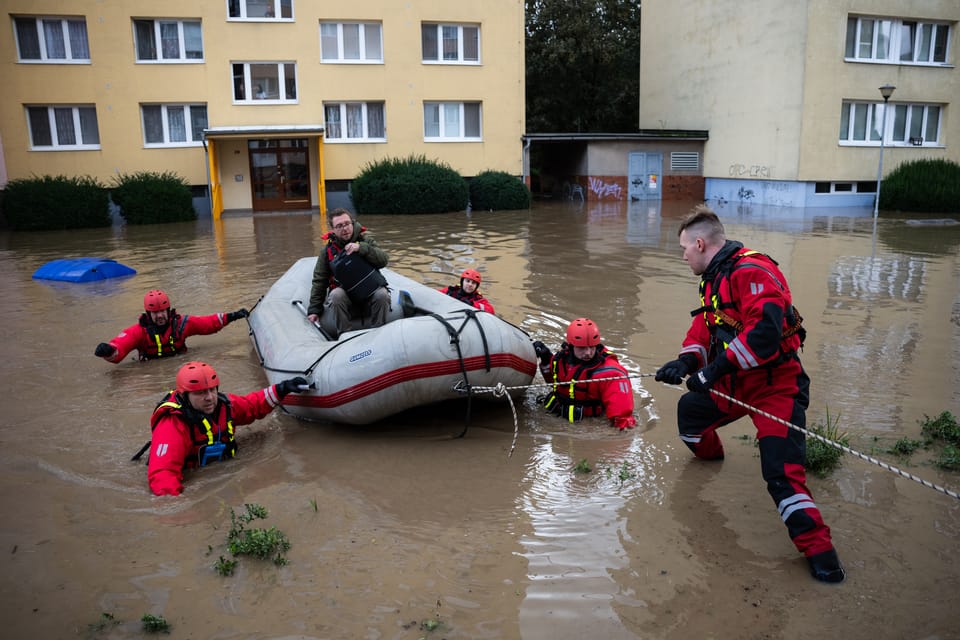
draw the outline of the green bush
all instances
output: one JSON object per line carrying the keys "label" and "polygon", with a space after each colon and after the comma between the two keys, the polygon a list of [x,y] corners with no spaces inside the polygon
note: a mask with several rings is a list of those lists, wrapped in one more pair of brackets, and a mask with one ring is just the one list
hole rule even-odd
{"label": "green bush", "polygon": [[139,172],[132,174],[122,174],[114,178],[114,187],[111,194],[114,203],[119,206],[122,217],[130,224],[153,224],[195,220],[197,216],[193,208],[190,188],[184,179],[172,172]]}
{"label": "green bush", "polygon": [[68,177],[67,176],[46,176],[12,180],[5,187],[3,202],[3,211],[6,224],[13,230],[55,230],[111,226],[108,195],[104,185],[94,178],[87,176]]}
{"label": "green bush", "polygon": [[371,213],[436,213],[466,210],[469,194],[468,185],[457,172],[447,165],[438,161],[429,160],[424,156],[411,156],[404,159],[389,158],[367,164],[356,178],[352,181],[350,189],[352,200],[358,214]]}
{"label": "green bush", "polygon": [[883,209],[921,212],[960,213],[960,164],[949,160],[939,159],[923,159],[903,163],[882,180],[879,207]]}
{"label": "green bush", "polygon": [[505,172],[488,170],[477,175],[469,183],[470,202],[473,210],[504,210],[529,209],[531,202],[531,192],[521,180]]}

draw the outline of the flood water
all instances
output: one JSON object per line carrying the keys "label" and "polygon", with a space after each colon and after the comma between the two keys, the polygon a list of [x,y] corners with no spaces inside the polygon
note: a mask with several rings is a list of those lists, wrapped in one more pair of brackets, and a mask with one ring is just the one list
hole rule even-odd
{"label": "flood water", "polygon": [[[849,574],[844,585],[821,585],[810,578],[763,486],[751,423],[742,420],[723,429],[727,459],[714,465],[695,462],[675,434],[678,389],[639,375],[634,380],[639,428],[619,434],[599,420],[570,426],[537,410],[535,386],[516,399],[516,420],[507,401],[475,402],[468,421],[463,404],[416,411],[365,427],[302,422],[278,412],[238,431],[239,459],[191,474],[182,498],[155,498],[148,492],[145,466],[129,459],[149,437],[148,416],[186,359],[202,359],[217,368],[225,391],[245,394],[267,384],[242,320],[214,335],[191,337],[187,357],[113,365],[93,356],[94,347],[137,320],[145,291],[162,287],[180,313],[205,314],[251,306],[296,259],[319,252],[325,224],[316,214],[271,214],[183,224],[0,236],[0,329],[6,399],[0,424],[1,620],[7,638],[138,638],[143,613],[163,616],[172,626],[171,638],[546,638],[957,638],[956,606],[960,603],[960,501],[849,455],[834,475],[809,480]],[[882,453],[900,437],[921,438],[918,421],[946,410],[960,416],[958,353],[960,349],[960,226],[915,225],[886,212],[875,227],[870,213],[719,207],[729,237],[774,256],[787,276],[809,335],[802,358],[812,380],[808,425],[836,418],[853,448],[958,492],[960,475],[938,470],[927,451],[902,461]],[[676,228],[693,203],[537,203],[531,211],[361,218],[391,256],[391,269],[436,287],[451,284],[466,266],[482,271],[484,291],[500,315],[556,348],[570,319],[589,316],[631,373],[649,374],[675,356],[697,300],[697,279],[680,257]],[[212,567],[225,548],[231,513],[247,503],[259,503],[292,544],[285,567],[242,556],[233,576],[221,577]],[[139,271],[134,277],[89,284],[65,284],[30,278],[48,260],[84,256],[110,257]],[[115,621],[97,626],[105,612]],[[591,472],[573,470],[583,460]]]}

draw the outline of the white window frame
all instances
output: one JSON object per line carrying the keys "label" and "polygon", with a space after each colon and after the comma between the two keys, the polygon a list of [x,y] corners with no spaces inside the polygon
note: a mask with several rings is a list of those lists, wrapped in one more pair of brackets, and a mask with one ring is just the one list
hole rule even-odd
{"label": "white window frame", "polygon": [[[324,142],[335,144],[368,143],[386,143],[385,101],[347,101],[341,102],[331,101],[323,103],[324,123]],[[358,137],[349,137],[347,126],[347,108],[361,106],[362,135]],[[372,105],[379,106],[383,129],[383,136],[371,136],[369,131],[370,127],[370,109]],[[340,126],[340,136],[331,138],[329,125],[332,121],[327,120],[328,108],[339,107],[339,120],[335,122]]]}
{"label": "white window frame", "polygon": [[[320,55],[321,63],[332,64],[383,64],[383,53],[382,24],[378,22],[370,22],[330,21],[322,20],[320,24]],[[343,32],[346,26],[357,28],[359,54],[359,58],[346,58],[344,53],[345,43]],[[336,26],[337,52],[336,57],[325,57],[323,45],[324,37],[324,27],[331,27]],[[367,57],[367,48],[368,28],[376,28],[377,45],[379,49],[379,57]]]}
{"label": "white window frame", "polygon": [[[461,102],[451,101],[425,101],[423,105],[424,123],[424,142],[482,142],[483,128],[483,118],[482,103],[478,101],[465,101]],[[466,136],[465,131],[466,123],[465,114],[467,105],[476,105],[479,131],[477,136]],[[433,136],[429,135],[427,127],[428,110],[436,109],[439,135]],[[445,117],[456,109],[458,113],[457,125],[459,130],[456,135],[451,135],[446,126],[448,122]]]}
{"label": "white window frame", "polygon": [[[141,123],[145,148],[160,148],[201,146],[203,142],[202,131],[206,126],[202,127],[199,135],[195,138],[192,123],[194,110],[199,109],[206,111],[208,105],[201,103],[181,103],[177,104],[169,103],[156,104],[152,103],[145,103],[140,105]],[[152,142],[147,140],[147,125],[145,108],[160,108],[163,142]],[[170,111],[175,109],[182,109],[184,117],[185,141],[170,141]]]}
{"label": "white window frame", "polygon": [[[249,96],[242,99],[237,99],[235,83],[231,90],[234,104],[253,105],[278,104],[299,104],[299,90],[297,66],[296,61],[231,61],[230,67],[231,71],[231,81],[234,81],[234,66],[243,65],[243,76],[244,96]],[[277,68],[277,97],[256,98],[256,86],[251,74],[251,67],[260,65],[270,66],[274,64]],[[291,98],[286,97],[286,69],[291,65],[296,96]]]}
{"label": "white window frame", "polygon": [[[99,133],[99,125],[96,116],[96,106],[91,104],[75,105],[58,105],[27,105],[25,111],[30,139],[30,149],[34,151],[96,150],[101,148]],[[35,145],[35,137],[29,109],[46,109],[51,139],[51,145]],[[79,142],[71,144],[59,143],[59,132],[57,126],[55,114],[57,109],[68,109],[72,110],[73,129]],[[97,138],[97,143],[83,143],[83,131],[80,109],[92,109],[94,113]]]}
{"label": "white window frame", "polygon": [[[205,48],[203,42],[202,21],[198,19],[134,18],[131,22],[133,31],[135,60],[139,64],[176,64],[205,63]],[[148,22],[152,23],[155,53],[157,58],[140,58],[139,35],[137,29],[137,22]],[[177,25],[178,43],[178,56],[174,58],[163,58],[163,44],[161,30],[162,24],[173,24]],[[184,33],[184,24],[195,24],[200,28],[201,54],[199,58],[187,58],[186,41]]]}
{"label": "white window frame", "polygon": [[[848,19],[845,46],[845,61],[920,66],[951,66],[950,41],[952,37],[950,23],[904,18],[886,18],[850,15]],[[903,41],[904,30],[909,29],[912,25],[915,29],[909,52],[904,52]],[[937,39],[943,43],[943,60],[934,60]],[[925,33],[929,35],[928,47],[925,59],[919,59]],[[869,42],[860,43],[866,29],[871,29]],[[847,50],[853,38],[852,56]],[[861,52],[861,46],[869,47],[869,51]],[[901,59],[901,54],[911,56],[906,60]]]}
{"label": "white window frame", "polygon": [[[482,60],[481,41],[481,30],[479,24],[461,23],[444,23],[422,22],[421,27],[421,58],[423,64],[480,65]],[[444,29],[456,29],[457,47],[457,58],[444,59]],[[464,51],[464,28],[476,30],[476,59],[466,59]],[[423,37],[424,31],[431,28],[435,29],[436,33],[437,53],[435,58],[428,58],[423,46]]]}
{"label": "white window frame", "polygon": [[[935,147],[941,146],[939,139],[942,128],[944,105],[920,103],[892,103],[856,101],[844,101],[841,111],[840,135],[846,124],[847,136],[839,138],[839,145],[844,146],[880,146],[880,135],[885,135],[884,146],[918,147],[916,146]],[[865,139],[858,138],[853,124],[858,110],[864,110],[865,126]],[[932,126],[935,130],[936,138],[931,141],[927,135]],[[915,120],[919,117],[921,121],[918,127]],[[921,136],[910,135],[919,131]],[[936,118],[936,122],[932,122],[930,118]]]}
{"label": "white window frame", "polygon": [[[86,19],[82,16],[67,17],[55,16],[14,16],[13,22],[14,38],[16,43],[18,62],[30,64],[91,64],[89,50],[89,37],[86,25]],[[22,21],[33,20],[37,34],[40,58],[26,58],[22,57],[22,51],[17,24],[17,20]],[[65,58],[52,58],[48,57],[46,38],[44,22],[60,21],[65,53]],[[86,57],[75,56],[73,52],[74,46],[70,36],[69,26],[70,22],[82,22],[84,26],[84,35],[86,50]]]}
{"label": "white window frame", "polygon": [[[248,21],[293,22],[295,18],[294,9],[294,0],[226,0],[226,21]],[[263,13],[251,16],[249,11],[254,5],[265,7]],[[231,4],[235,4],[238,15],[231,15]],[[283,16],[284,5],[289,5],[289,16]],[[273,15],[265,15],[271,11]]]}

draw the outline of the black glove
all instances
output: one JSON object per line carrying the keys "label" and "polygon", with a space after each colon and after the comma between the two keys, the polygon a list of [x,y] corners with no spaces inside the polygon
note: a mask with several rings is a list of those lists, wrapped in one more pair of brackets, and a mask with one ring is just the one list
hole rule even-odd
{"label": "black glove", "polygon": [[307,380],[303,376],[299,376],[285,380],[275,385],[275,388],[278,399],[282,399],[291,392],[299,392],[301,386],[305,386],[309,384]]}
{"label": "black glove", "polygon": [[692,391],[705,394],[709,394],[711,388],[718,379],[734,370],[735,366],[727,359],[723,352],[714,361],[687,378],[686,384],[688,389]]}
{"label": "black glove", "polygon": [[246,318],[249,316],[248,310],[244,308],[239,309],[239,310],[232,312],[226,314],[226,319],[228,323],[241,319]]}
{"label": "black glove", "polygon": [[95,350],[95,355],[98,357],[106,357],[114,355],[114,347],[107,343],[99,343]]}
{"label": "black glove", "polygon": [[655,374],[655,380],[664,382],[676,385],[681,383],[684,377],[697,367],[698,362],[695,356],[689,354],[685,354],[677,359],[664,364]]}
{"label": "black glove", "polygon": [[533,344],[536,354],[540,361],[541,366],[548,366],[553,354],[547,346],[541,341],[534,341]]}

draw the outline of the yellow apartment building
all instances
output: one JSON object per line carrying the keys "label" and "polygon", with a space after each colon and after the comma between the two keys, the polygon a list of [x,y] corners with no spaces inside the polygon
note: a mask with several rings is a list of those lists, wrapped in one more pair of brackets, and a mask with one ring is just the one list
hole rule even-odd
{"label": "yellow apartment building", "polygon": [[520,0],[432,0],[331,2],[311,0],[0,0],[8,26],[0,36],[0,73],[4,87],[0,101],[0,188],[9,180],[37,175],[91,175],[109,184],[114,175],[139,171],[173,171],[195,187],[195,195],[208,194],[214,215],[227,211],[326,208],[327,196],[344,201],[349,183],[368,162],[414,154],[445,162],[467,178],[489,168],[521,175],[524,126],[524,3]]}
{"label": "yellow apartment building", "polygon": [[[881,154],[884,176],[904,161],[939,157],[960,162],[960,73],[957,69],[959,0],[823,0],[708,2],[701,0],[644,0],[641,31],[639,128],[708,130],[703,159],[706,200],[804,207],[873,206]],[[885,102],[879,87],[896,87]]]}

